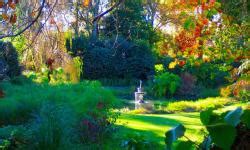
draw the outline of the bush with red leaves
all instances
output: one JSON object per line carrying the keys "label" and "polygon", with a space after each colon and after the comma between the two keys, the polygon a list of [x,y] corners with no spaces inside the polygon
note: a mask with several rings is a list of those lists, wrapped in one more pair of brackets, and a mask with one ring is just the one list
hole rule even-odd
{"label": "bush with red leaves", "polygon": [[231,85],[232,91],[233,96],[239,100],[242,100],[249,101],[250,97],[249,90],[250,92],[250,82],[246,80],[240,80],[235,83],[236,84]]}
{"label": "bush with red leaves", "polygon": [[186,50],[188,48],[189,48],[193,47],[196,43],[196,37],[184,30],[176,37],[176,41],[178,45],[182,52]]}
{"label": "bush with red leaves", "polygon": [[106,137],[112,135],[110,134],[116,131],[116,127],[114,125],[119,115],[118,113],[112,113],[107,110],[108,105],[101,101],[97,103],[96,108],[93,108],[93,110],[88,112],[87,114],[82,120],[79,127],[81,135],[82,141],[85,143],[101,143],[105,136]]}
{"label": "bush with red leaves", "polygon": [[103,138],[108,136],[112,133],[116,131],[116,129],[114,125],[115,122],[118,117],[118,115],[115,115],[111,117],[109,115],[109,117],[104,115],[102,116],[97,116],[94,114],[89,114],[89,116],[82,119],[81,123],[80,124],[80,134],[83,142],[86,143],[98,143],[102,142]]}
{"label": "bush with red leaves", "polygon": [[197,89],[196,85],[196,81],[197,81],[196,77],[187,72],[180,74],[181,80],[181,85],[177,92],[178,95],[176,96],[180,97],[190,99],[195,97],[196,96],[196,92],[195,90]]}
{"label": "bush with red leaves", "polygon": [[54,64],[55,60],[51,58],[48,58],[46,62],[47,66],[51,72],[52,70],[53,72],[53,62]]}

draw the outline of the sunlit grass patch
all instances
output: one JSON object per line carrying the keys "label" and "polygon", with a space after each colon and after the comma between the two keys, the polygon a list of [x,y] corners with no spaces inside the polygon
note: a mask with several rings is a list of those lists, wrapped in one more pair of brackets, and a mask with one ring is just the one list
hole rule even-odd
{"label": "sunlit grass patch", "polygon": [[160,145],[159,149],[162,149],[164,146],[164,142],[165,132],[180,123],[184,124],[187,128],[187,134],[192,140],[197,141],[201,141],[202,139],[201,129],[202,129],[201,123],[199,117],[199,113],[182,113],[180,114],[145,114],[141,115],[135,114],[123,114],[118,121],[118,125],[122,125],[123,126],[122,131],[123,135],[133,132],[139,132],[149,139],[151,141],[156,142]]}

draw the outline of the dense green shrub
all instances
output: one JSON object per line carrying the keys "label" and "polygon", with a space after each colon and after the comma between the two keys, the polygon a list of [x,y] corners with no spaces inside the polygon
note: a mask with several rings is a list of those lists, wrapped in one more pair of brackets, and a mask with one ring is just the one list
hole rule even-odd
{"label": "dense green shrub", "polygon": [[113,73],[115,73],[111,70],[113,70],[111,61],[112,55],[112,51],[109,49],[107,48],[97,47],[86,51],[85,55],[84,56],[84,65],[85,63],[84,72],[84,77],[87,78],[92,79],[105,78],[111,78]]}
{"label": "dense green shrub", "polygon": [[[102,83],[103,86],[125,86],[138,85],[139,80],[137,79],[127,79],[111,78],[104,78],[102,79],[103,78],[97,80]],[[128,92],[127,94],[129,94]]]}
{"label": "dense green shrub", "polygon": [[220,63],[215,63],[209,62],[211,63],[203,63],[199,66],[185,65],[184,69],[183,70],[188,72],[195,76],[197,79],[197,83],[205,87],[210,88],[216,88],[226,84],[227,82],[228,84],[227,76],[228,78],[230,74],[229,73],[228,66],[226,66]]}
{"label": "dense green shrub", "polygon": [[[204,62],[199,65],[195,65],[193,61],[190,60],[186,62],[186,64],[182,67],[176,64],[175,68],[169,69],[166,71],[179,75],[181,78],[181,82],[180,87],[174,96],[177,99],[195,99],[199,98],[216,97],[220,95],[218,88],[224,85],[229,83],[230,74],[229,72],[230,66],[225,64],[221,62],[212,62],[206,63]],[[169,64],[174,59],[167,57],[161,57],[157,60],[163,65],[163,69],[168,68]]]}
{"label": "dense green shrub", "polygon": [[116,130],[114,124],[120,114],[113,111],[112,108],[115,108],[118,103],[112,93],[108,90],[102,88],[99,82],[91,82],[87,81],[76,84],[61,84],[57,85],[41,84],[28,83],[16,84],[11,84],[8,82],[1,83],[1,87],[5,88],[5,97],[0,99],[0,127],[8,125],[23,124],[27,125],[26,131],[32,137],[27,137],[28,148],[41,149],[47,148],[52,149],[67,149],[73,144],[100,143],[107,137],[112,135]]}
{"label": "dense green shrub", "polygon": [[97,43],[95,47],[86,51],[84,55],[84,77],[88,79],[112,78],[123,79],[147,79],[149,75],[153,75],[154,71],[154,57],[152,53],[149,48],[149,46],[142,41],[138,41],[135,43],[130,42],[123,38],[119,37],[118,39],[112,39]]}
{"label": "dense green shrub", "polygon": [[[169,72],[180,75],[185,73],[187,72],[191,74],[195,79],[196,77],[196,84],[200,86],[203,86],[207,88],[217,88],[228,83],[229,83],[228,78],[230,77],[230,73],[231,66],[223,62],[195,62],[199,60],[194,60],[190,58],[191,59],[186,61],[184,66],[180,67],[182,66],[177,65],[173,68],[166,70]],[[173,60],[175,59],[168,57],[159,57],[158,59],[158,63],[162,63],[164,67],[162,68],[168,68],[170,63],[175,61]]]}
{"label": "dense green shrub", "polygon": [[220,96],[220,92],[219,89],[215,88],[206,88],[202,86],[198,86],[197,89],[196,93],[198,98],[205,98],[212,97],[216,97]]}
{"label": "dense green shrub", "polygon": [[[13,77],[19,75],[20,75],[20,68],[18,60],[18,55],[15,48],[13,46],[10,42],[4,42],[0,41],[0,56],[1,66],[1,70],[5,68],[6,68],[6,72],[4,72],[7,76],[12,78]],[[1,65],[4,64],[6,65]]]}
{"label": "dense green shrub", "polygon": [[88,39],[83,33],[80,36],[76,37],[70,37],[66,38],[66,40],[65,45],[67,50],[74,56],[82,56],[85,49],[87,48],[88,44]]}
{"label": "dense green shrub", "polygon": [[160,75],[155,76],[155,78],[152,86],[152,90],[154,95],[159,97],[168,96],[173,96],[179,87],[181,82],[181,80],[179,76],[168,72],[166,72]]}
{"label": "dense green shrub", "polygon": [[28,83],[20,85],[14,85],[7,82],[1,83],[1,87],[3,88],[5,93],[5,97],[0,99],[0,125],[17,124],[25,122],[31,118],[32,112],[39,109],[41,104],[45,102],[54,102],[57,104],[66,103],[72,106],[72,109],[76,110],[78,114],[86,114],[89,108],[94,110],[95,106],[99,101],[104,102],[108,104],[109,108],[116,102],[116,100],[110,91],[101,88],[100,83],[96,82],[91,82],[85,81],[87,82],[82,82],[78,84],[66,84],[54,85],[42,84],[40,85],[32,83]]}

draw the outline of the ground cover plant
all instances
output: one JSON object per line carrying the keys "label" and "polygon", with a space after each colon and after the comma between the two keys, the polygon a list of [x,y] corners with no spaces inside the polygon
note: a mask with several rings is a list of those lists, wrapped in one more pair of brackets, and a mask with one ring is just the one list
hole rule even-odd
{"label": "ground cover plant", "polygon": [[202,111],[208,108],[219,109],[217,108],[222,108],[226,106],[231,105],[236,102],[235,101],[235,100],[228,98],[222,98],[216,97],[218,98],[211,98],[201,99],[194,101],[182,101],[166,103],[164,105],[164,102],[156,104],[155,104],[159,109],[160,110],[168,112],[197,112]]}

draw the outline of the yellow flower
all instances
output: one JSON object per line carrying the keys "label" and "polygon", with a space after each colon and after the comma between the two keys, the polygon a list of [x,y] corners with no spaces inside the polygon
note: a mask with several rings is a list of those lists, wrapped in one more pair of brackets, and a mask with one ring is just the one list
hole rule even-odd
{"label": "yellow flower", "polygon": [[155,70],[156,72],[160,72],[164,71],[164,67],[163,64],[156,64],[155,66]]}
{"label": "yellow flower", "polygon": [[169,64],[169,69],[171,69],[175,68],[175,67],[177,64],[178,63],[177,60],[174,61]]}

